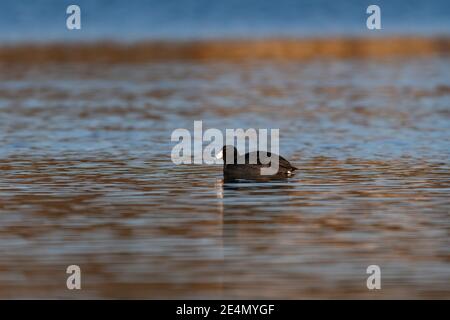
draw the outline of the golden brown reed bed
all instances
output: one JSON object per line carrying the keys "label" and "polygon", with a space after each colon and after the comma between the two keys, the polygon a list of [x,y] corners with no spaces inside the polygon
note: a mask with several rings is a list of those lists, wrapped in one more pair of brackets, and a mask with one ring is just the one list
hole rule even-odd
{"label": "golden brown reed bed", "polygon": [[395,37],[391,38],[368,38],[294,39],[235,40],[174,41],[153,41],[128,44],[109,42],[85,43],[54,43],[38,44],[34,43],[26,44],[7,45],[0,48],[0,62],[7,63],[32,63],[89,62],[118,63],[139,63],[155,61],[192,60],[244,60],[253,59],[304,60],[318,58],[383,58],[395,56],[403,56],[408,57],[432,55],[448,55],[450,51],[450,38],[446,37],[434,38],[422,38]]}

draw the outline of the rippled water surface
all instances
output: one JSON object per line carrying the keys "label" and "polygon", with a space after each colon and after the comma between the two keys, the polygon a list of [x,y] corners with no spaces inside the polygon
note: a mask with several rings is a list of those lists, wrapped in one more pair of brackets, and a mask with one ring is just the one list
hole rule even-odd
{"label": "rippled water surface", "polygon": [[[449,208],[450,204],[450,62],[448,57],[382,60],[331,60],[303,62],[195,63],[161,63],[130,65],[71,64],[0,67],[0,298],[351,298],[450,298]],[[299,173],[287,181],[255,183],[224,183],[220,165],[175,165],[170,161],[172,131],[177,128],[193,129],[193,120],[203,120],[203,128],[280,128],[280,153],[300,168]],[[73,263],[82,268],[82,291],[66,290],[66,267]],[[366,267],[373,264],[379,265],[382,272],[382,290],[369,291],[366,286]]]}

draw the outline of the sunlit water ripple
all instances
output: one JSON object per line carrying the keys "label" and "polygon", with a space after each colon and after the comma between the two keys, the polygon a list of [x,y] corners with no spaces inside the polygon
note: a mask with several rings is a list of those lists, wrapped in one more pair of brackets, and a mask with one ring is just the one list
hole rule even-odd
{"label": "sunlit water ripple", "polygon": [[[143,65],[112,65],[71,64],[33,67],[3,66],[0,78],[0,297],[157,298],[345,298],[450,297],[449,207],[450,203],[450,112],[449,61],[446,57],[387,61],[344,60],[340,61],[223,63],[162,63]],[[193,129],[193,120],[203,120],[204,128],[280,128],[281,153],[300,168],[299,173],[287,181],[255,183],[223,183],[221,165],[174,165],[170,159],[172,131],[177,128]],[[66,266],[76,264],[82,268],[83,289],[78,292],[66,290]],[[366,268],[373,263],[382,268],[382,291],[368,291],[366,285]]]}

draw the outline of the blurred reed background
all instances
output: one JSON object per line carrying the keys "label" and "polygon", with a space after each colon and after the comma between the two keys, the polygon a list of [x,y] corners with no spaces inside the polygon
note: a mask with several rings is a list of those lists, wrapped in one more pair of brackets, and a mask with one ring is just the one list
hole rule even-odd
{"label": "blurred reed background", "polygon": [[[450,1],[412,1],[190,0],[168,1],[24,1],[2,0],[0,10],[0,298],[450,298],[449,208],[450,204]],[[280,152],[301,169],[294,178],[281,182],[224,184],[221,165],[175,165],[170,160],[172,130],[179,128],[193,130],[193,120],[203,120],[204,128],[280,128]],[[382,290],[369,291],[366,286],[366,267],[374,263],[382,267]],[[66,266],[78,264],[82,271],[82,291],[66,289]],[[381,6],[382,31],[366,29],[366,9],[371,3]],[[66,29],[66,7],[72,3],[81,6],[82,30]]]}

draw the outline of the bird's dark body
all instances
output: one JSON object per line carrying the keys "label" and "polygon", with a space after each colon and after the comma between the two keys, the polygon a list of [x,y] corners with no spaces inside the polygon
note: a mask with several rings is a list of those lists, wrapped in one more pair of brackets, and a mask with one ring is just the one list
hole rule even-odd
{"label": "bird's dark body", "polygon": [[[230,146],[225,146],[222,150],[223,154],[224,164],[223,170],[225,180],[238,180],[236,179],[255,180],[284,179],[292,175],[297,168],[290,164],[290,162],[281,156],[267,152],[261,151],[257,151],[240,155],[234,147]],[[261,173],[261,169],[270,167],[271,163],[264,164],[268,161],[264,161],[264,159],[278,159],[278,170],[275,174],[269,175],[264,175]],[[227,153],[232,152],[234,148],[234,161],[228,162],[226,157]]]}

